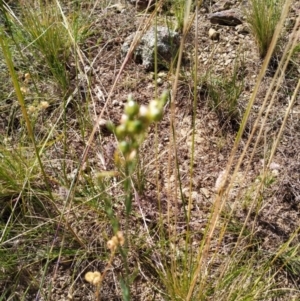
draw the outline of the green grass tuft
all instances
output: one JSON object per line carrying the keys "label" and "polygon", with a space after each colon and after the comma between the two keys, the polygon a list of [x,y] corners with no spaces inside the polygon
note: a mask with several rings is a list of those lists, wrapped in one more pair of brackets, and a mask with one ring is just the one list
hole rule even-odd
{"label": "green grass tuft", "polygon": [[250,6],[249,11],[246,12],[247,17],[247,21],[250,27],[251,31],[255,38],[258,47],[259,53],[262,58],[266,55],[272,40],[275,30],[280,18],[282,9],[283,1],[281,0],[276,1],[274,0],[250,0]]}

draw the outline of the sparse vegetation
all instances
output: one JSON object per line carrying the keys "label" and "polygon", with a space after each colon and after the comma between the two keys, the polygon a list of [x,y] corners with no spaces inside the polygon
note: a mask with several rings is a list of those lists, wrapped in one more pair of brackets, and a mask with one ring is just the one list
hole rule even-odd
{"label": "sparse vegetation", "polygon": [[229,75],[225,78],[221,76],[215,76],[211,74],[207,74],[203,83],[202,84],[207,92],[209,104],[212,109],[216,112],[220,120],[221,124],[228,123],[237,122],[239,119],[241,114],[240,114],[238,106],[238,101],[241,94],[243,90],[243,80],[238,80],[237,68],[234,68],[232,76]]}
{"label": "sparse vegetation", "polygon": [[[251,0],[247,18],[264,62],[251,53],[252,37],[238,39],[234,27],[217,27],[221,38],[213,41],[207,37],[207,28],[216,26],[208,23],[200,2],[195,10],[192,1],[168,0],[181,33],[180,49],[173,62],[162,71],[150,72],[130,59],[130,49],[126,58],[120,49],[125,38],[139,29],[139,33],[153,25],[168,26],[171,18],[162,8],[141,14],[126,1],[49,1],[43,2],[32,0],[29,7],[22,1],[0,3],[0,158],[0,300],[157,300],[184,301],[300,300],[299,154],[300,142],[299,127],[299,76],[295,76],[300,65],[299,52],[299,16],[292,26],[284,28],[289,37],[281,47],[282,57],[272,77],[266,72],[286,18],[295,11],[288,9],[292,1],[284,2]],[[235,123],[234,129],[225,126],[228,122]],[[284,79],[289,91],[282,83]]]}
{"label": "sparse vegetation", "polygon": [[280,18],[284,1],[280,0],[277,1],[273,0],[250,0],[250,7],[247,13],[247,20],[250,27],[251,31],[255,38],[259,51],[260,56],[263,57],[266,55],[272,40],[275,30]]}
{"label": "sparse vegetation", "polygon": [[174,10],[174,14],[176,19],[176,29],[180,32],[182,32],[184,25],[184,17],[185,7],[186,1],[180,0],[176,0],[174,1],[170,1],[170,7]]}

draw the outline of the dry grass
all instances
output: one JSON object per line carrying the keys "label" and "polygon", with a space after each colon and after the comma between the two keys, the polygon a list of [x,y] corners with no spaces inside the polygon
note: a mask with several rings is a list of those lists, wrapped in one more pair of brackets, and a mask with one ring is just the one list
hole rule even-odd
{"label": "dry grass", "polygon": [[[289,40],[282,47],[282,57],[272,77],[268,76],[269,64],[287,17],[290,1],[286,1],[280,20],[272,17],[276,27],[266,45],[259,45],[261,55],[265,57],[256,75],[256,82],[248,96],[246,106],[240,106],[241,95],[248,92],[250,76],[244,79],[238,78],[238,68],[212,78],[210,71],[198,65],[200,7],[194,9],[191,1],[186,1],[184,15],[178,9],[184,2],[172,3],[182,34],[176,68],[151,75],[128,59],[141,37],[138,33],[126,58],[120,54],[121,40],[138,28],[145,32],[151,24],[163,23],[166,16],[157,9],[147,14],[139,14],[136,23],[131,21],[135,8],[127,7],[127,11],[118,15],[111,2],[47,2],[46,6],[34,1],[35,11],[17,4],[14,8],[1,1],[1,11],[6,14],[0,24],[0,77],[2,83],[0,97],[0,138],[0,287],[0,300],[113,300],[298,300],[300,295],[299,245],[298,186],[288,182],[293,188],[283,190],[281,180],[292,170],[284,166],[282,153],[300,142],[296,131],[291,139],[291,127],[297,128],[297,122],[291,118],[299,106],[299,80],[293,76],[299,63],[298,54],[299,16],[290,30]],[[239,130],[223,126],[228,119],[233,118],[239,123]],[[195,54],[186,59],[187,51],[192,48]],[[275,124],[276,114],[280,114],[280,122]],[[134,95],[124,106],[130,92]],[[163,78],[163,83],[158,87],[158,78]],[[281,104],[283,94],[288,101]],[[170,94],[161,94],[168,87]],[[259,19],[252,19],[260,26]],[[8,73],[10,81],[4,80]]]}

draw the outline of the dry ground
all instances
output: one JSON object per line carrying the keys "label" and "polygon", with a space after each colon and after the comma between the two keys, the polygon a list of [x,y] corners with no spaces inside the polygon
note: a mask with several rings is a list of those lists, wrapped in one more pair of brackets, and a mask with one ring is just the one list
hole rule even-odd
{"label": "dry ground", "polygon": [[[197,100],[195,126],[195,144],[192,187],[193,207],[191,221],[192,232],[196,243],[201,240],[216,192],[215,185],[217,179],[226,166],[240,121],[239,117],[229,120],[219,114],[209,106],[205,77],[209,72],[215,76],[230,77],[236,66],[239,83],[243,83],[243,89],[238,101],[238,112],[243,113],[255,84],[262,62],[258,55],[253,37],[248,33],[238,34],[234,27],[211,25],[207,17],[206,11],[202,8],[198,21],[198,69]],[[154,268],[156,259],[149,255],[153,246],[144,238],[147,230],[145,223],[150,230],[154,241],[159,218],[157,189],[160,190],[161,213],[165,216],[177,220],[178,240],[185,231],[184,224],[184,206],[180,197],[170,193],[169,187],[174,188],[176,175],[169,172],[169,144],[172,140],[170,132],[169,104],[162,122],[158,124],[158,148],[156,146],[154,126],[150,131],[141,151],[141,164],[144,178],[139,197],[135,199],[131,228],[132,235],[130,263],[139,273],[132,291],[133,300],[166,300],[160,292],[161,284]],[[122,12],[116,12],[112,4],[106,7],[95,7],[92,26],[94,32],[81,47],[86,57],[93,61],[90,71],[90,86],[83,82],[79,84],[80,93],[67,113],[68,123],[73,130],[68,132],[68,151],[70,160],[66,171],[70,176],[78,163],[72,158],[81,156],[87,137],[82,137],[78,128],[77,110],[84,108],[90,119],[94,120],[104,107],[105,101],[124,59],[121,53],[121,46],[125,38],[136,30],[146,16],[136,11],[135,7],[127,5]],[[259,246],[261,252],[271,253],[287,240],[300,224],[300,100],[298,96],[274,158],[269,181],[261,196],[261,207],[252,209],[260,212],[249,217],[248,228],[255,229],[253,241],[259,242],[252,248]],[[84,244],[84,249],[67,233],[63,242],[58,229],[54,245],[64,243],[66,248],[78,251],[57,261],[56,257],[50,262],[42,294],[37,295],[38,286],[31,285],[27,300],[67,300],[69,295],[74,300],[93,300],[93,288],[82,279],[86,271],[96,269],[103,270],[106,257],[105,244],[110,235],[109,226],[98,217],[99,209],[92,211],[88,205],[80,206],[68,216],[68,222]],[[241,197],[240,191],[246,192],[250,200],[267,157],[274,137],[282,122],[284,111],[289,101],[293,85],[299,76],[299,64],[298,71],[292,65],[276,98],[272,113],[265,126],[263,137],[255,151],[253,159],[247,155],[239,172],[237,181],[225,210],[228,213],[235,198],[241,198],[235,218],[236,225],[242,224],[248,212],[247,199]],[[183,195],[188,198],[192,135],[193,97],[194,89],[193,77],[193,63],[195,26],[193,26],[185,46],[184,57],[176,101],[175,124],[176,128],[177,152]],[[126,66],[114,91],[103,118],[118,124],[129,94],[140,104],[148,104],[155,94],[154,74],[144,70],[142,66],[130,61]],[[113,155],[116,144],[114,136],[106,131],[99,131],[90,152],[87,174],[97,170],[115,170]],[[117,277],[122,265],[117,257],[103,285],[102,292],[103,300],[121,300]],[[242,151],[253,125],[258,110],[274,73],[274,66],[270,66],[264,79],[252,113],[238,151],[236,160]],[[59,173],[60,165],[55,163],[64,153],[63,143],[56,142],[46,170],[54,176]],[[21,276],[25,279],[18,287],[18,294],[22,295],[28,287],[29,280],[42,274],[37,264],[23,269]],[[232,233],[226,234],[221,247],[223,256],[230,253],[232,243],[236,241],[240,228],[232,224]],[[300,273],[293,275],[283,271],[278,276],[278,281],[289,287],[300,288]],[[162,70],[159,74],[162,80],[158,93],[171,88],[173,76],[172,71]],[[115,210],[122,221],[121,203],[122,191],[116,187],[109,190],[116,203]],[[67,189],[52,181],[53,189],[62,203]],[[208,37],[208,30],[213,27],[220,32],[220,40],[214,41]],[[37,252],[42,241],[40,237],[35,237],[28,248]],[[0,133],[7,133],[7,124],[1,121]],[[45,240],[45,244],[53,244],[53,235]],[[44,118],[49,121],[52,117],[50,109]],[[299,244],[299,233],[292,243]],[[88,91],[92,91],[93,101],[91,101]],[[157,182],[157,168],[160,176]],[[3,120],[7,117],[3,111]],[[79,85],[74,80],[74,87]],[[172,205],[168,207],[170,199]]]}

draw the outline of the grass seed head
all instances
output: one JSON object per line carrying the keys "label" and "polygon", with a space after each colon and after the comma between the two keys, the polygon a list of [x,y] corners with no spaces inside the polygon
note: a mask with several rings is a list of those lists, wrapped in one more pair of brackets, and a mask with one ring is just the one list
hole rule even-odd
{"label": "grass seed head", "polygon": [[46,101],[41,101],[40,104],[40,109],[45,110],[49,107],[49,103]]}
{"label": "grass seed head", "polygon": [[107,244],[107,248],[112,252],[116,249],[117,245],[117,243],[112,239],[108,241]]}
{"label": "grass seed head", "polygon": [[23,87],[20,88],[20,89],[23,94],[27,94],[28,92],[28,88],[27,88],[23,86]]}
{"label": "grass seed head", "polygon": [[118,231],[116,234],[116,236],[118,239],[119,245],[122,246],[124,245],[125,241],[125,239],[122,231]]}
{"label": "grass seed head", "polygon": [[27,110],[29,115],[30,115],[34,114],[37,110],[37,108],[35,106],[31,105],[29,106],[28,106]]}
{"label": "grass seed head", "polygon": [[118,231],[115,236],[112,237],[107,243],[107,247],[112,251],[113,251],[119,246],[120,246],[124,245],[125,241],[125,239],[122,232],[120,231]]}
{"label": "grass seed head", "polygon": [[98,285],[101,281],[101,273],[97,271],[93,272],[87,272],[85,275],[85,280],[90,283],[94,285]]}

